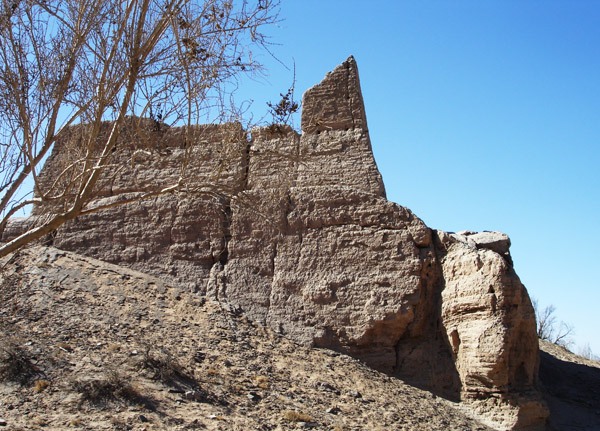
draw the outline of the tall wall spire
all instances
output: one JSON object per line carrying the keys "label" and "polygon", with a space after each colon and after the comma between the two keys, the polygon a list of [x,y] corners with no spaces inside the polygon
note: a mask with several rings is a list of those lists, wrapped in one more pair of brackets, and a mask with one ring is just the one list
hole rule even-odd
{"label": "tall wall spire", "polygon": [[327,130],[344,130],[358,128],[367,129],[367,124],[365,111],[360,84],[357,65],[354,57],[350,56],[347,60],[326,75],[322,82],[307,90],[303,96],[301,123],[303,132],[312,133]]}

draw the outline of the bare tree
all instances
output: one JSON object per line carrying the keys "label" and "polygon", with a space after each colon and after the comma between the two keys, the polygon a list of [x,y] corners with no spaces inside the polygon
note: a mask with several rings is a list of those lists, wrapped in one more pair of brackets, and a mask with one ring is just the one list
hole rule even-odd
{"label": "bare tree", "polygon": [[[133,127],[158,130],[166,123],[182,126],[185,131],[184,141],[191,149],[196,139],[193,125],[202,122],[237,120],[240,114],[230,96],[240,74],[260,71],[261,66],[253,54],[256,49],[269,49],[262,28],[277,22],[277,0],[126,0],[0,0],[0,213],[0,236],[11,217],[28,204],[48,205],[59,209],[13,240],[0,245],[0,257],[50,233],[66,222],[101,207],[90,207],[90,203],[103,187],[102,175],[124,159],[118,157],[120,136]],[[40,183],[39,174],[43,162],[53,147],[59,143],[71,152],[70,161],[52,182]],[[136,199],[180,189],[186,180],[186,163],[182,162],[179,180],[136,195]],[[23,196],[22,189],[28,178],[33,180],[33,192]]]}
{"label": "bare tree", "polygon": [[532,302],[536,317],[538,338],[542,339],[561,346],[566,347],[571,344],[569,336],[573,334],[574,328],[562,321],[558,322],[555,314],[556,308],[552,305],[547,306],[542,310],[539,306],[537,299],[532,299]]}
{"label": "bare tree", "polygon": [[589,343],[586,343],[584,346],[579,348],[578,351],[578,355],[589,360],[600,361],[600,356],[593,353]]}

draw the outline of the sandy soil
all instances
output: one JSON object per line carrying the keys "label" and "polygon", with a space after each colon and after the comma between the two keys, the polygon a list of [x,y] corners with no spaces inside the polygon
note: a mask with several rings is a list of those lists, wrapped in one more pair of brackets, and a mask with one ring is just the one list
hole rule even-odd
{"label": "sandy soil", "polygon": [[[49,248],[32,248],[5,262],[0,293],[0,341],[4,379],[0,386],[0,416],[10,430],[31,429],[60,430],[74,428],[90,430],[278,430],[301,429],[332,430],[484,430],[489,429],[466,416],[447,401],[370,369],[352,358],[330,351],[301,347],[263,328],[254,326],[224,306],[168,286],[152,277],[95,260]],[[7,365],[15,364],[16,358],[23,361],[14,373]]]}
{"label": "sandy soil", "polygon": [[[0,307],[0,429],[21,430],[57,430],[74,429],[97,430],[280,430],[303,429],[328,430],[491,430],[474,419],[468,409],[375,371],[356,360],[336,352],[299,346],[265,328],[253,325],[233,309],[167,285],[153,277],[96,260],[50,248],[33,247],[1,262]],[[578,363],[568,352],[556,351],[554,346],[542,345],[541,378],[551,410],[552,429],[598,430],[600,371],[597,364]],[[587,392],[573,389],[585,387]]]}

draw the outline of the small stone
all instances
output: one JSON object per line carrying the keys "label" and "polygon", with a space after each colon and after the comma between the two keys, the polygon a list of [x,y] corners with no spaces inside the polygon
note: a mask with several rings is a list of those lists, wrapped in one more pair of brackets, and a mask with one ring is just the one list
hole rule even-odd
{"label": "small stone", "polygon": [[359,392],[355,390],[353,390],[349,392],[349,395],[354,398],[358,399],[362,398],[362,394]]}
{"label": "small stone", "polygon": [[144,423],[149,421],[147,417],[141,414],[138,417],[138,418],[141,422],[145,422]]}
{"label": "small stone", "polygon": [[335,415],[339,414],[342,411],[337,407],[331,407],[326,410],[327,413]]}
{"label": "small stone", "polygon": [[184,397],[189,400],[198,401],[200,402],[205,400],[206,398],[204,394],[202,392],[194,390],[190,390],[185,392]]}
{"label": "small stone", "polygon": [[331,385],[328,383],[318,381],[320,382],[315,383],[315,387],[318,389],[320,389],[326,391],[335,391],[335,388]]}
{"label": "small stone", "polygon": [[253,391],[252,391],[248,393],[247,397],[252,401],[256,402],[261,400],[261,396],[257,393]]}
{"label": "small stone", "polygon": [[7,421],[3,419],[0,418],[0,426],[7,426]]}

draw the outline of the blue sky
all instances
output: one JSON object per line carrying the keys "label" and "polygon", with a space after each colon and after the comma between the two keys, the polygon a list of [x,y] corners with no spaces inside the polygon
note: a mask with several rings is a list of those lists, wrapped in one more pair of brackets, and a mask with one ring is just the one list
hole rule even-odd
{"label": "blue sky", "polygon": [[[385,183],[389,199],[411,209],[430,227],[448,231],[471,230],[500,230],[510,235],[515,269],[531,294],[544,306],[554,304],[557,317],[574,326],[576,347],[589,343],[595,354],[600,354],[600,284],[597,278],[600,210],[600,2],[592,1],[362,1],[284,0],[279,27],[271,31],[274,53],[290,67],[295,60],[297,97],[350,55],[354,55],[358,63],[374,154]],[[264,55],[269,77],[256,83],[246,83],[244,95],[254,98],[253,112],[263,114],[268,100],[274,101],[292,82],[292,73]]]}

